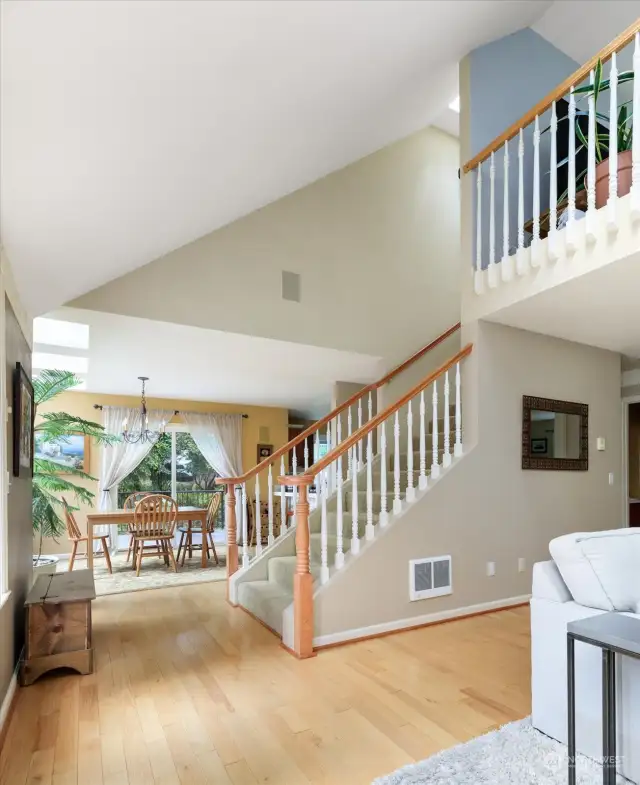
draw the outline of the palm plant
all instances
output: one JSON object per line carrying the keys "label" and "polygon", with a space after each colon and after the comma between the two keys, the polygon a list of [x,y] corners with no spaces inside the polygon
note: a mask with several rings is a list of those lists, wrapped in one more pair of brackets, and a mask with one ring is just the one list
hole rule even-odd
{"label": "palm plant", "polygon": [[[91,505],[96,494],[62,475],[66,475],[76,480],[96,480],[89,473],[72,467],[62,466],[54,461],[35,457],[34,462],[32,511],[34,532],[39,534],[38,559],[41,554],[44,537],[58,538],[65,530],[61,497],[64,493],[76,502]],[[37,420],[35,431],[38,442],[68,442],[70,435],[83,434],[102,444],[111,444],[118,441],[119,437],[106,433],[101,425],[64,412],[50,412],[38,413],[38,407],[64,392],[72,389],[80,384],[80,379],[71,372],[57,370],[44,370],[33,381]],[[71,506],[75,511],[79,507]]]}

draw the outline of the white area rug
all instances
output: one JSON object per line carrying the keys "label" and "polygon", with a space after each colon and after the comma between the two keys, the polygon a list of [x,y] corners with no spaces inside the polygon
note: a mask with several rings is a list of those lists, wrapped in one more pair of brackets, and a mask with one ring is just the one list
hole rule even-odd
{"label": "white area rug", "polygon": [[[506,725],[495,731],[439,753],[426,760],[403,768],[387,776],[375,780],[374,785],[567,785],[567,747],[532,728],[530,718]],[[602,767],[591,759],[579,755],[577,763],[577,785],[602,785]],[[617,783],[629,782],[619,776]]]}
{"label": "white area rug", "polygon": [[[126,560],[126,553],[119,553],[112,557],[113,574],[109,574],[104,558],[100,557],[94,559],[94,572],[96,591],[98,596],[154,589],[226,580],[226,544],[216,543],[216,549],[220,562],[219,567],[211,559],[206,567],[202,569],[200,551],[194,552],[193,557],[185,559],[185,566],[178,565],[178,572],[174,573],[172,568],[166,566],[163,560],[151,557],[145,557],[142,562],[140,576],[136,577],[135,571]],[[86,569],[86,558],[75,560],[74,569]],[[68,570],[68,560],[58,562],[58,571]]]}

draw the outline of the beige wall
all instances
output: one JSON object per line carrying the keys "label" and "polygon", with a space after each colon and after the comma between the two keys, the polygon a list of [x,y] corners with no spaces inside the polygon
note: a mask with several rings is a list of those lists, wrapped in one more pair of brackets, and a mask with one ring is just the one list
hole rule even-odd
{"label": "beige wall", "polygon": [[[458,140],[434,128],[428,128],[353,164],[74,301],[72,306],[150,318],[372,354],[392,363],[404,358],[460,319]],[[301,274],[301,303],[281,299],[281,270],[291,271]],[[156,293],[141,300],[139,291]],[[171,292],[171,309],[167,310],[167,292]]]}
{"label": "beige wall", "polygon": [[[282,408],[249,406],[246,405],[153,398],[147,400],[149,408],[171,409],[207,412],[245,413],[250,416],[242,421],[242,442],[244,470],[246,471],[257,464],[257,443],[272,443],[275,450],[288,441],[288,411]],[[38,411],[64,411],[91,420],[102,422],[101,412],[93,408],[95,403],[113,406],[139,406],[139,398],[132,396],[109,395],[78,392],[68,392],[61,395],[41,407]],[[43,549],[43,553],[68,553],[70,549],[66,537],[62,537],[58,543],[52,540],[46,540]],[[92,444],[90,459],[90,473],[95,477],[99,477],[101,453],[100,447]],[[85,529],[88,508],[83,506],[76,516],[81,529]],[[97,499],[98,482],[86,481],[85,485],[96,494],[96,505]],[[173,421],[180,422],[181,418],[177,416]]]}
{"label": "beige wall", "polygon": [[[548,543],[554,537],[565,532],[614,528],[622,525],[620,355],[490,323],[471,325],[461,338],[475,341],[474,351],[463,372],[463,415],[466,419],[467,455],[429,491],[426,496],[325,587],[321,589],[316,602],[316,634],[327,634],[530,594],[532,563],[549,558]],[[589,472],[522,471],[521,466],[521,423],[523,394],[582,402],[589,404]],[[442,598],[408,602],[408,563],[410,559],[452,554],[454,594]],[[596,452],[596,437],[606,437],[607,451]],[[486,577],[487,561],[496,561],[496,577]],[[518,558],[526,558],[526,572],[518,573]],[[608,472],[614,473],[614,485],[608,485]]]}
{"label": "beige wall", "polygon": [[[24,627],[23,604],[32,581],[32,525],[31,512],[32,482],[30,478],[13,476],[12,421],[11,416],[7,420],[6,442],[1,448],[5,450],[6,466],[10,478],[7,499],[8,588],[11,593],[0,608],[0,706],[3,701],[24,642]],[[3,371],[6,375],[6,397],[1,406],[2,417],[12,404],[13,374],[18,360],[30,374],[31,367],[31,351],[11,302],[6,298],[5,303],[5,329],[1,339]],[[5,298],[4,287],[0,285],[0,297]]]}

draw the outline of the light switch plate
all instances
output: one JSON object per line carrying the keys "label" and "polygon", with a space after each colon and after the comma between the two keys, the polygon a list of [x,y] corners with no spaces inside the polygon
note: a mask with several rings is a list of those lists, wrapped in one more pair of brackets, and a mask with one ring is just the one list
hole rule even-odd
{"label": "light switch plate", "polygon": [[605,437],[598,437],[596,441],[596,446],[598,451],[604,451],[606,447]]}

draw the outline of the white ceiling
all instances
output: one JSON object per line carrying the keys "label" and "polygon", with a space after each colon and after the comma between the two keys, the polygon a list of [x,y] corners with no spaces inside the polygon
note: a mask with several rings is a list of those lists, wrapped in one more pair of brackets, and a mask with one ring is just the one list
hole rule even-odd
{"label": "white ceiling", "polygon": [[532,27],[536,31],[559,49],[580,64],[587,61],[635,21],[640,14],[640,4],[635,0],[579,0],[556,0],[553,4]]}
{"label": "white ceiling", "polygon": [[534,22],[550,4],[544,0],[340,0],[258,0],[203,2],[199,0],[55,0],[2,0],[1,214],[2,240],[27,309],[34,315],[50,310],[432,122],[457,93],[457,62],[471,49]]}
{"label": "white ceiling", "polygon": [[[491,316],[489,320],[512,326],[622,353],[629,358],[640,358],[640,309],[638,305],[638,294],[640,290],[640,253],[634,255],[573,279],[513,305]],[[633,367],[634,363],[627,360],[624,367]]]}
{"label": "white ceiling", "polygon": [[46,315],[50,318],[89,325],[89,350],[35,344],[34,350],[88,358],[85,390],[103,393],[140,395],[138,376],[150,376],[147,391],[149,398],[161,397],[285,407],[310,417],[321,416],[331,409],[332,382],[337,381],[371,383],[382,376],[381,358],[355,353],[149,320],[70,308],[63,308]]}

